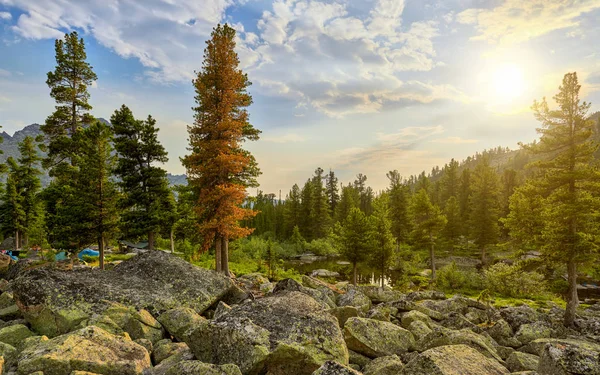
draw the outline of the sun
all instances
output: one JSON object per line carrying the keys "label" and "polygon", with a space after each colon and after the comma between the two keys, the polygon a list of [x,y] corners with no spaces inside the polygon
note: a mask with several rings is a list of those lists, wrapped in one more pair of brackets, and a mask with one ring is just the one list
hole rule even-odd
{"label": "sun", "polygon": [[498,66],[492,71],[491,84],[494,96],[501,102],[511,102],[520,97],[525,92],[525,83],[523,71],[517,64],[504,64]]}

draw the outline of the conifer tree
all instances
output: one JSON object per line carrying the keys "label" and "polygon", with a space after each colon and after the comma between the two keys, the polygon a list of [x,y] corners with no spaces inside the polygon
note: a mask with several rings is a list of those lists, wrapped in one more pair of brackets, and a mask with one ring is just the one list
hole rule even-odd
{"label": "conifer tree", "polygon": [[450,163],[445,166],[442,181],[441,203],[444,205],[450,197],[457,197],[459,192],[459,186],[460,182],[458,172],[459,164],[457,160],[451,159]]}
{"label": "conifer tree", "polygon": [[217,248],[216,269],[229,276],[228,259],[228,240],[248,236],[253,229],[240,227],[240,221],[254,216],[257,212],[240,207],[247,195],[246,188],[258,185],[256,179],[260,173],[255,159],[250,152],[241,147],[245,141],[258,139],[260,132],[250,124],[247,108],[253,101],[247,90],[251,83],[246,74],[239,69],[239,59],[235,49],[235,30],[226,24],[215,27],[205,49],[202,68],[194,82],[196,95],[195,122],[188,129],[191,153],[181,160],[186,168],[189,183],[197,194],[196,209],[205,250],[214,242]]}
{"label": "conifer tree", "polygon": [[432,272],[432,279],[436,278],[435,255],[435,244],[440,234],[447,222],[445,217],[438,206],[432,203],[426,190],[421,188],[413,197],[411,202],[410,211],[414,227],[411,233],[412,239],[416,246],[429,249],[430,257],[430,265]]}
{"label": "conifer tree", "polygon": [[25,212],[23,208],[23,197],[19,194],[18,179],[18,166],[15,160],[9,156],[7,163],[9,167],[8,176],[5,185],[4,193],[0,207],[0,222],[3,235],[6,236],[10,235],[14,236],[14,250],[19,249],[21,243],[20,236],[24,229],[25,216]]}
{"label": "conifer tree", "polygon": [[451,196],[446,202],[444,209],[444,214],[447,220],[447,222],[444,228],[443,233],[444,238],[449,242],[451,250],[452,248],[453,250],[457,240],[460,236],[461,230],[461,226],[460,207],[456,196]]}
{"label": "conifer tree", "polygon": [[311,238],[315,239],[324,237],[328,231],[331,224],[329,212],[330,206],[328,199],[326,188],[323,184],[324,177],[323,174],[324,170],[318,167],[312,179],[311,200],[310,221],[310,228]]}
{"label": "conifer tree", "polygon": [[22,206],[24,213],[22,240],[23,246],[27,246],[29,242],[29,234],[39,222],[42,216],[40,201],[38,195],[41,188],[40,176],[41,172],[38,167],[42,160],[36,148],[38,148],[33,137],[27,136],[18,146],[20,155],[18,162],[17,176],[18,180],[18,190],[22,200]]}
{"label": "conifer tree", "polygon": [[370,223],[370,227],[372,232],[370,236],[372,241],[371,245],[372,247],[370,262],[373,266],[381,272],[381,287],[385,286],[385,276],[391,262],[394,250],[395,239],[391,231],[392,227],[387,200],[380,197],[374,201],[374,210],[373,215],[369,217]]}
{"label": "conifer tree", "polygon": [[336,208],[336,218],[337,222],[343,223],[346,219],[352,208],[358,207],[359,203],[359,198],[358,194],[356,190],[353,186],[349,184],[349,185],[342,187],[341,192],[342,190],[340,201]]}
{"label": "conifer tree", "polygon": [[509,200],[509,212],[506,217],[500,219],[504,226],[508,231],[512,242],[516,244],[521,251],[536,250],[543,246],[542,237],[542,233],[544,228],[543,207],[544,201],[538,189],[530,183],[526,183],[516,189]]}
{"label": "conifer tree", "polygon": [[284,205],[284,230],[286,238],[291,236],[293,231],[295,227],[298,227],[301,223],[301,204],[300,189],[298,185],[294,184],[292,188],[286,198]]}
{"label": "conifer tree", "polygon": [[326,192],[329,204],[329,214],[332,219],[335,215],[337,204],[339,203],[340,197],[338,183],[338,179],[335,175],[334,171],[330,169],[329,173],[326,177]]}
{"label": "conifer tree", "polygon": [[313,239],[311,214],[313,210],[313,200],[314,192],[313,194],[314,185],[310,179],[305,182],[305,183],[301,191],[301,211],[300,224],[299,226],[301,234],[309,241]]}
{"label": "conifer tree", "polygon": [[405,183],[403,183],[402,178],[397,170],[394,170],[387,173],[386,175],[390,182],[388,189],[389,197],[389,212],[392,228],[392,232],[396,239],[396,243],[407,243],[411,229],[411,225],[409,215],[409,193],[408,188]]}
{"label": "conifer tree", "polygon": [[368,259],[369,251],[372,245],[370,235],[371,233],[368,220],[364,213],[358,208],[354,207],[350,211],[343,224],[341,240],[342,243],[341,250],[342,255],[353,265],[353,271],[352,283],[357,286],[357,265],[362,262]]}
{"label": "conifer tree", "polygon": [[475,169],[472,177],[472,193],[470,197],[470,219],[469,224],[471,231],[471,235],[475,243],[481,251],[481,260],[484,265],[486,262],[486,254],[487,246],[496,242],[498,238],[499,200],[499,182],[498,177],[494,169],[490,166],[488,157],[484,157],[482,162]]}
{"label": "conifer tree", "polygon": [[114,147],[118,155],[117,165],[114,172],[121,180],[119,184],[122,188],[123,193],[119,203],[119,208],[123,210],[122,221],[123,232],[131,236],[147,236],[149,250],[153,250],[155,237],[162,227],[168,224],[168,220],[175,208],[170,196],[166,171],[157,165],[168,161],[167,152],[157,139],[158,130],[155,119],[150,116],[145,120],[136,120],[129,108],[123,105],[120,109],[116,110],[111,118],[114,134]]}
{"label": "conifer tree", "polygon": [[76,196],[75,204],[78,210],[79,218],[79,234],[84,241],[97,241],[100,254],[100,268],[104,270],[104,252],[107,240],[115,231],[118,221],[117,203],[118,195],[115,182],[112,180],[111,173],[116,163],[116,156],[112,155],[112,148],[111,143],[112,133],[110,127],[99,121],[97,121],[77,135],[77,141],[81,146],[77,160],[80,170],[75,186]]}
{"label": "conifer tree", "polygon": [[[460,185],[458,197],[460,209],[461,222],[464,224],[467,224],[470,218],[471,214],[470,198],[472,190],[471,187],[471,171],[465,167],[462,172],[460,178]],[[465,229],[469,227],[466,225],[463,225],[463,235],[469,235]]]}
{"label": "conifer tree", "polygon": [[538,130],[540,141],[529,148],[535,154],[546,157],[534,164],[541,172],[534,182],[544,200],[543,209],[544,227],[542,231],[543,251],[547,258],[565,264],[567,268],[569,289],[567,295],[567,305],[564,318],[564,326],[573,327],[576,311],[579,302],[577,291],[577,282],[578,266],[591,262],[598,250],[598,230],[597,213],[600,206],[600,201],[598,197],[600,173],[593,157],[599,145],[593,140],[594,123],[588,119],[587,113],[591,104],[581,101],[579,95],[580,87],[576,73],[567,73],[564,77],[558,93],[554,98],[559,108],[551,111],[545,99],[540,102],[534,102],[533,108],[536,119],[543,124]]}

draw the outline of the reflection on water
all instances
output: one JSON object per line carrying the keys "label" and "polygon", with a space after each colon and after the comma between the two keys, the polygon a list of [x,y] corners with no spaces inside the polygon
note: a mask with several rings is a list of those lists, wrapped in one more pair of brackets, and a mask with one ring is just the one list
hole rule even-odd
{"label": "reflection on water", "polygon": [[[325,269],[331,271],[337,272],[341,275],[337,279],[340,281],[350,281],[352,278],[352,265],[348,262],[342,261],[338,259],[322,258],[318,258],[315,260],[289,260],[284,262],[284,268],[293,268],[302,274],[310,275],[312,271],[319,269]],[[367,266],[358,264],[358,283],[363,284],[368,284],[381,285],[381,272]],[[397,276],[392,270],[384,275],[384,285],[393,286]]]}

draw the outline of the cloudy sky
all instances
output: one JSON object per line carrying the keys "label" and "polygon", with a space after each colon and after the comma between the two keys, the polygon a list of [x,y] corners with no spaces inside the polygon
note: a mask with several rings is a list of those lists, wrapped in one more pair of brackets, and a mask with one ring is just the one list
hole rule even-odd
{"label": "cloudy sky", "polygon": [[122,104],[127,104],[140,119],[151,113],[159,121],[161,140],[171,155],[167,168],[171,173],[184,173],[178,158],[186,153],[187,139],[186,125],[192,121],[194,71],[201,67],[203,48],[213,26],[226,21],[238,30],[238,49],[243,69],[250,75],[254,103],[250,109],[252,123],[263,131],[261,140],[248,145],[262,166],[261,188],[267,192],[288,191],[293,183],[302,183],[318,167],[334,169],[342,181],[350,181],[358,172],[368,175],[368,181],[376,190],[386,187],[385,171],[396,169],[406,176],[443,164],[453,157],[461,160],[477,151],[500,145],[515,148],[518,141],[534,140],[536,123],[529,109],[533,99],[554,95],[565,72],[578,71],[585,99],[593,103],[592,110],[600,110],[600,0],[591,0],[209,0],[0,0],[0,124],[9,134],[33,122],[41,123],[54,109],[44,77],[55,66],[53,40],[75,29],[85,38],[89,59],[98,76],[97,84],[90,90],[94,116],[107,118]]}

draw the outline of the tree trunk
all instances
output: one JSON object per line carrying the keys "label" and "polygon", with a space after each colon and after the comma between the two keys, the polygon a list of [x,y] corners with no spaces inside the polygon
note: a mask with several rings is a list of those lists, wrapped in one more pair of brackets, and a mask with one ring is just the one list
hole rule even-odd
{"label": "tree trunk", "polygon": [[154,250],[154,231],[149,231],[148,234],[148,250],[150,251]]}
{"label": "tree trunk", "polygon": [[384,288],[385,284],[385,271],[386,267],[385,266],[385,262],[382,262],[381,275],[381,287]]}
{"label": "tree trunk", "polygon": [[486,248],[484,245],[482,248],[482,259],[481,257],[482,266],[484,266],[485,268],[486,262]]}
{"label": "tree trunk", "polygon": [[227,277],[231,277],[228,265],[228,238],[225,236],[221,238],[222,242],[221,251],[222,254],[221,259],[221,263],[222,271]]}
{"label": "tree trunk", "polygon": [[16,231],[15,232],[14,245],[14,249],[15,251],[19,249],[19,234],[18,230]]}
{"label": "tree trunk", "polygon": [[217,272],[221,272],[222,268],[222,258],[221,260],[222,254],[221,250],[222,244],[222,242],[220,237],[216,237],[215,244],[215,269]]}
{"label": "tree trunk", "polygon": [[22,246],[20,247],[27,249],[28,243],[28,235],[25,233],[23,233],[21,237],[22,237]]}
{"label": "tree trunk", "polygon": [[174,247],[175,249],[174,242],[174,231],[173,226],[170,231],[170,249],[171,253],[174,253]]}
{"label": "tree trunk", "polygon": [[355,261],[353,264],[353,285],[356,286],[357,284],[357,264]]}
{"label": "tree trunk", "polygon": [[577,291],[577,266],[574,260],[571,259],[568,263],[567,267],[568,273],[568,281],[569,287],[567,297],[567,304],[564,317],[564,327],[573,327],[576,314],[576,310],[578,306],[579,302]]}
{"label": "tree trunk", "polygon": [[102,235],[100,235],[98,239],[99,255],[99,266],[101,270],[104,270],[104,239]]}
{"label": "tree trunk", "polygon": [[432,235],[430,233],[430,259],[432,274],[432,279],[435,279],[436,277],[435,257],[434,250],[434,243]]}

